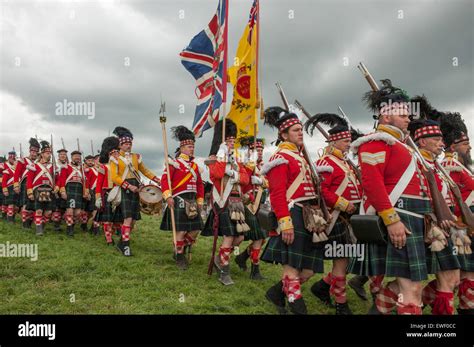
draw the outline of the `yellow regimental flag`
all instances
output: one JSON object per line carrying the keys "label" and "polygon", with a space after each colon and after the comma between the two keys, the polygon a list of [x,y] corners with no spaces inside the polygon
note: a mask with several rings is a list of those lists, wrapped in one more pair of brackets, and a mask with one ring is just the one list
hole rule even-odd
{"label": "yellow regimental flag", "polygon": [[236,122],[238,131],[237,138],[248,136],[254,136],[259,112],[258,71],[258,5],[258,0],[255,0],[251,9],[249,19],[239,43],[233,65],[228,70],[228,81],[234,86],[233,93],[233,98],[230,110],[226,117]]}

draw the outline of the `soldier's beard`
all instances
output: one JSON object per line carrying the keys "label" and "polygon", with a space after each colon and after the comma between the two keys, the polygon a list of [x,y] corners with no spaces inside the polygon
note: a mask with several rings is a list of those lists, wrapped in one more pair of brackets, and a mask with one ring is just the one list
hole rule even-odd
{"label": "soldier's beard", "polygon": [[473,163],[470,153],[471,152],[467,152],[463,154],[462,153],[458,153],[458,154],[461,159],[463,163],[466,167],[471,167]]}

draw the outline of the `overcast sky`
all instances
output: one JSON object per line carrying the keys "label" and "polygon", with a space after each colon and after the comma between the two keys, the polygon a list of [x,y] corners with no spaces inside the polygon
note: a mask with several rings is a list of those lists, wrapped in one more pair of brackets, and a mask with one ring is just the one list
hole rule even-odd
{"label": "overcast sky", "polygon": [[[90,152],[90,140],[98,149],[104,137],[118,125],[129,127],[135,136],[134,151],[142,153],[147,165],[161,174],[163,159],[163,145],[158,113],[161,93],[167,105],[168,127],[181,124],[191,127],[195,108],[195,81],[180,63],[179,54],[193,36],[205,27],[216,10],[217,0],[39,1],[1,0],[0,121],[0,153],[4,154],[14,146],[18,150],[21,141],[25,153],[30,135],[48,140],[52,132],[57,147],[63,136],[67,149],[75,149],[77,136],[85,153]],[[367,133],[372,127],[372,115],[359,100],[369,88],[356,66],[362,60],[377,79],[388,78],[412,95],[424,93],[438,110],[460,111],[467,122],[470,133],[474,135],[474,70],[473,66],[474,36],[474,2],[467,0],[423,1],[261,0],[261,53],[260,74],[265,107],[282,104],[273,83],[281,82],[289,99],[298,98],[310,112],[337,112],[337,105],[341,106],[356,126]],[[237,44],[246,23],[252,0],[229,0],[229,62],[233,58]],[[95,103],[95,119],[83,115],[56,115],[56,103],[65,101]],[[207,156],[212,133],[210,129],[197,143],[197,156]],[[260,124],[261,135],[269,142],[275,139],[275,132]],[[316,149],[323,146],[322,137],[307,139],[316,157]],[[174,151],[178,143],[169,138],[170,151]],[[179,105],[184,105],[185,113],[179,114]],[[232,93],[229,85],[228,94],[231,99]]]}

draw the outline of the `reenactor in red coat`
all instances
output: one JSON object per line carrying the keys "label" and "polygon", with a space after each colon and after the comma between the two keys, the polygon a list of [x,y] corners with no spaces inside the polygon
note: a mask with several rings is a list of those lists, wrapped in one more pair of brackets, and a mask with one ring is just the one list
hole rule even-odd
{"label": "reenactor in red coat", "polygon": [[183,126],[179,126],[171,128],[172,137],[179,142],[179,147],[176,151],[176,155],[174,159],[169,158],[169,164],[171,187],[169,186],[166,168],[161,178],[161,185],[163,194],[163,198],[167,203],[161,225],[160,229],[172,231],[171,214],[173,208],[176,228],[176,252],[175,256],[177,267],[183,270],[187,269],[188,265],[185,255],[185,248],[190,252],[198,234],[202,230],[203,224],[200,212],[203,206],[204,196],[204,187],[199,168],[194,159],[195,137],[193,132]]}

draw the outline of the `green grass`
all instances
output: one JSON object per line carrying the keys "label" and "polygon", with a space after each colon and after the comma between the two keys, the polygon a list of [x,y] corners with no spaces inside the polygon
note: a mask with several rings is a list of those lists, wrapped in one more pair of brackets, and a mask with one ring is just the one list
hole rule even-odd
{"label": "green grass", "polygon": [[[145,215],[131,237],[132,257],[124,257],[114,247],[106,246],[103,235],[95,237],[76,228],[74,239],[67,238],[64,231],[59,235],[54,232],[51,225],[47,225],[45,237],[36,237],[33,230],[23,230],[18,222],[14,226],[0,220],[0,244],[11,243],[38,243],[38,261],[32,261],[28,258],[0,258],[0,314],[276,314],[274,307],[264,299],[265,291],[280,278],[281,266],[261,262],[261,271],[267,279],[260,282],[249,280],[249,274],[238,269],[232,258],[231,270],[235,285],[226,287],[219,283],[215,273],[210,277],[206,274],[212,246],[212,238],[199,237],[193,249],[192,263],[187,271],[178,271],[172,259],[172,234],[159,230],[160,220]],[[334,314],[334,310],[323,305],[308,290],[313,283],[322,277],[318,274],[303,286],[303,292],[310,314]],[[370,301],[365,302],[359,299],[352,290],[348,289],[349,304],[355,314],[365,314],[370,306]],[[327,261],[325,265],[327,273],[332,263]],[[70,301],[72,294],[76,301]]]}

